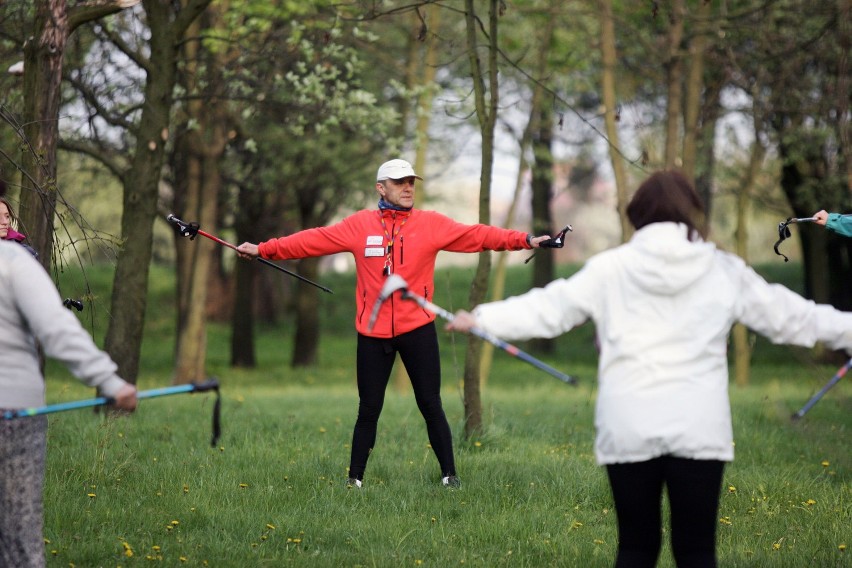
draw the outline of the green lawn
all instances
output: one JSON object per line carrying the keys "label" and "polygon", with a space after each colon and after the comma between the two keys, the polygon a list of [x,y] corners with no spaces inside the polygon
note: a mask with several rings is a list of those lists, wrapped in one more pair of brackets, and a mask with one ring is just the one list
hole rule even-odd
{"label": "green lawn", "polygon": [[[440,488],[438,469],[411,393],[390,389],[362,491],[344,488],[357,401],[354,379],[354,337],[350,317],[351,278],[340,276],[322,282],[335,290],[334,297],[323,295],[323,321],[329,332],[323,335],[318,367],[292,370],[288,365],[291,325],[258,329],[258,369],[235,370],[228,368],[228,329],[214,325],[210,331],[209,371],[221,381],[223,438],[210,448],[210,419],[214,394],[178,395],[142,401],[133,417],[107,418],[87,410],[51,414],[45,499],[45,531],[49,566],[483,566],[611,566],[616,550],[615,518],[604,472],[592,456],[595,355],[590,325],[559,340],[556,354],[542,357],[550,365],[581,378],[579,387],[571,387],[498,350],[489,383],[483,388],[484,433],[469,440],[461,439],[463,414],[460,386],[465,340],[441,333],[445,407],[455,435],[461,490]],[[792,423],[789,416],[833,375],[835,366],[811,362],[807,354],[757,342],[751,385],[731,388],[737,457],[726,470],[718,530],[720,566],[850,566],[851,477],[849,384],[843,380],[800,422]],[[150,305],[139,388],[146,389],[168,385],[173,344],[167,268],[153,273],[157,298]],[[92,393],[51,364],[48,371],[48,402],[92,397]],[[435,300],[449,310],[462,306],[470,272],[439,273],[437,281],[462,296]],[[673,566],[670,550],[665,548],[659,566]],[[92,321],[97,335],[105,309]],[[520,277],[512,279],[517,292],[524,288]]]}

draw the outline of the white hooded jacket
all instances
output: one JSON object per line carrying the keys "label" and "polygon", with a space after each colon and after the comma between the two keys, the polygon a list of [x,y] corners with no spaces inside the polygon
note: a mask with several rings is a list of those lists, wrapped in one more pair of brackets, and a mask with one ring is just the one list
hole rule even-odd
{"label": "white hooded jacket", "polygon": [[769,284],[736,256],[719,250],[710,242],[688,240],[685,224],[655,223],[639,229],[628,243],[592,257],[577,274],[504,301],[480,305],[474,311],[479,327],[508,340],[558,336],[590,319],[595,323],[600,347],[595,450],[598,464],[645,461],[663,455],[695,459],[731,461],[733,457],[733,438],[728,389],[727,338],[733,323],[740,322],[776,343],[810,346],[821,340],[830,348],[852,350],[852,314],[806,300],[781,285]]}

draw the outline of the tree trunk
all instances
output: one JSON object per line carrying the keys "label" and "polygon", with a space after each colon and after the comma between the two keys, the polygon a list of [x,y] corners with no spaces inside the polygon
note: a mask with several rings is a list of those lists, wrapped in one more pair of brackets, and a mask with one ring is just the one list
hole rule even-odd
{"label": "tree trunk", "polygon": [[[187,123],[195,122],[198,127],[189,129],[185,136],[187,149],[185,157],[189,163],[187,185],[188,210],[204,230],[216,235],[218,215],[218,200],[222,184],[220,166],[227,142],[227,119],[219,96],[192,99],[186,103]],[[208,240],[196,239],[186,258],[188,265],[180,267],[179,273],[187,278],[179,282],[178,295],[181,299],[179,311],[184,317],[179,320],[177,338],[174,383],[200,381],[207,378],[206,364],[207,342],[207,316],[209,283],[219,248]],[[188,93],[198,93],[201,88],[197,79],[203,68],[209,91],[215,95],[219,85],[220,61],[216,54],[205,57],[198,38],[201,34],[201,23],[197,19],[187,31],[184,49],[186,64],[186,89]],[[210,15],[215,19],[217,11],[211,10]],[[209,27],[217,28],[215,21]]]}
{"label": "tree trunk", "polygon": [[[544,105],[540,108],[541,116],[538,124],[537,135],[533,140],[533,153],[535,160],[532,177],[532,231],[534,235],[550,234],[554,230],[550,208],[550,204],[553,191],[553,173],[554,169],[552,149],[553,140],[552,129],[553,114],[550,106]],[[554,255],[552,249],[537,249],[533,261],[532,287],[543,287],[554,279]],[[554,340],[541,338],[530,341],[531,349],[544,353],[552,353],[554,348]]]}
{"label": "tree trunk", "polygon": [[255,274],[257,267],[257,263],[242,261],[236,264],[234,274],[235,287],[234,302],[231,324],[232,328],[231,339],[231,366],[239,368],[255,368],[256,362],[254,336],[254,321],[253,306]]}
{"label": "tree trunk", "polygon": [[20,204],[18,213],[21,230],[28,235],[29,241],[38,254],[41,262],[46,269],[50,269],[54,235],[54,215],[57,195],[56,181],[57,167],[56,156],[60,91],[64,50],[69,34],[65,0],[41,0],[36,3],[35,23],[32,40],[26,42],[24,48],[24,94],[24,134],[32,149],[25,150],[21,159],[22,171],[22,187]]}
{"label": "tree trunk", "polygon": [[695,177],[695,186],[704,203],[707,220],[712,217],[713,201],[713,180],[716,162],[715,143],[715,134],[721,110],[720,99],[722,84],[719,82],[705,87],[698,152],[702,159],[700,171]]}
{"label": "tree trunk", "polygon": [[694,180],[696,175],[699,119],[702,106],[702,95],[704,91],[704,70],[705,54],[709,41],[709,30],[707,25],[712,15],[712,3],[708,1],[698,2],[698,8],[695,29],[689,44],[689,68],[687,75],[686,90],[684,108],[684,129],[682,157],[682,170],[688,178]]}
{"label": "tree trunk", "polygon": [[[256,364],[254,333],[255,299],[257,295],[257,278],[259,263],[245,260],[238,260],[235,267],[234,302],[232,317],[231,356],[231,365],[235,367],[253,368]],[[260,180],[248,179],[245,186],[240,186],[239,195],[240,206],[235,222],[238,242],[258,242],[260,235],[260,228],[256,222],[264,208],[263,194],[260,190]]]}
{"label": "tree trunk", "polygon": [[[488,224],[490,220],[490,191],[492,178],[494,147],[494,133],[499,100],[497,74],[498,20],[499,0],[489,0],[489,36],[487,75],[489,82],[487,90],[483,78],[483,69],[479,58],[477,34],[478,26],[473,0],[465,0],[465,15],[468,51],[474,88],[476,112],[481,134],[481,162],[479,210],[479,223]],[[465,361],[464,382],[465,435],[468,439],[482,430],[482,411],[480,383],[481,340],[469,334]],[[468,304],[471,308],[481,303],[486,294],[491,263],[490,252],[480,253],[476,272],[471,285]],[[489,98],[486,103],[486,90]]]}
{"label": "tree trunk", "polygon": [[[737,192],[737,218],[735,234],[736,246],[736,253],[744,260],[748,261],[747,247],[748,243],[748,229],[747,222],[751,193],[762,167],[766,149],[761,142],[759,129],[760,119],[754,118],[755,138],[751,148],[749,166]],[[733,335],[735,370],[735,383],[740,387],[748,385],[750,375],[750,366],[752,346],[748,329],[744,325],[737,323],[733,329]]]}
{"label": "tree trunk", "polygon": [[[516,209],[524,183],[524,179],[529,167],[525,157],[528,148],[531,142],[533,133],[539,129],[540,110],[544,93],[542,85],[537,81],[531,84],[532,94],[529,111],[529,117],[518,145],[519,163],[512,200],[506,217],[505,228],[513,227]],[[506,267],[509,251],[501,251],[497,253],[497,259],[492,278],[492,290],[490,296],[491,301],[502,300],[505,295]],[[538,58],[535,76],[542,77],[546,74],[548,51],[547,46],[551,43],[557,18],[551,17],[542,31],[542,35],[538,39]],[[480,366],[480,385],[486,385],[489,376],[494,354],[495,345],[483,342]],[[555,3],[558,7],[558,0]]]}
{"label": "tree trunk", "polygon": [[[292,362],[292,367],[303,367],[316,364],[318,360],[318,348],[320,331],[319,318],[319,288],[303,283],[295,285],[296,301],[296,332],[293,345]],[[319,282],[319,256],[300,259],[298,273],[302,276],[314,282]]]}
{"label": "tree trunk", "polygon": [[175,85],[179,38],[211,0],[191,0],[175,15],[173,5],[154,0],[143,0],[150,30],[150,57],[145,92],[146,103],[143,107],[131,169],[126,178],[124,186],[121,231],[124,244],[118,254],[111,299],[111,316],[105,340],[105,349],[117,363],[119,375],[135,384],[138,375],[141,346],[147,300],[149,265],[151,260],[153,224],[157,211],[158,188],[164,156],[164,145],[168,141],[173,90]]}
{"label": "tree trunk", "polygon": [[681,53],[681,42],[683,38],[685,9],[683,0],[672,0],[670,20],[670,26],[668,32],[668,52],[665,64],[667,82],[666,117],[665,129],[666,133],[664,159],[666,168],[673,168],[678,166],[681,158],[678,154],[678,150],[680,138],[680,119],[682,115],[683,65]]}
{"label": "tree trunk", "polygon": [[68,38],[79,25],[117,12],[136,3],[128,0],[104,0],[94,5],[78,5],[68,9],[66,0],[36,0],[34,24],[31,38],[24,44],[23,119],[25,139],[29,146],[23,153],[21,159],[22,181],[18,214],[21,231],[27,235],[30,244],[36,251],[43,266],[49,271],[51,265],[54,237],[54,217],[57,200],[57,160],[58,126],[64,51]]}
{"label": "tree trunk", "polygon": [[617,198],[617,210],[621,226],[622,242],[626,242],[632,234],[632,229],[626,214],[626,209],[628,201],[627,188],[627,178],[624,166],[624,157],[620,150],[620,143],[617,126],[619,118],[617,114],[617,95],[615,89],[615,80],[617,57],[615,31],[612,6],[612,0],[599,0],[599,9],[601,32],[600,42],[602,55],[601,90],[604,107],[604,118],[610,161],[613,169]]}

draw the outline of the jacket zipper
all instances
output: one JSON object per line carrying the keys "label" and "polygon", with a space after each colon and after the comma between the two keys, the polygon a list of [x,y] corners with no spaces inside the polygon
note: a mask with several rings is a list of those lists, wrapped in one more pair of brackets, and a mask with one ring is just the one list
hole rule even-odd
{"label": "jacket zipper", "polygon": [[[390,298],[391,306],[391,316],[390,320],[391,328],[391,337],[395,337],[395,303],[392,294]],[[393,235],[395,230],[397,221],[397,216],[395,211],[391,214],[392,220],[391,235]],[[393,273],[394,252],[392,246],[390,251],[391,257],[391,265],[390,269]]]}
{"label": "jacket zipper", "polygon": [[[426,300],[426,301],[430,301],[428,295],[428,287],[424,285],[423,296]],[[426,308],[422,308],[423,313],[429,316],[431,312],[429,312]]]}
{"label": "jacket zipper", "polygon": [[404,236],[400,235],[400,265],[404,265],[404,244],[403,237]]}

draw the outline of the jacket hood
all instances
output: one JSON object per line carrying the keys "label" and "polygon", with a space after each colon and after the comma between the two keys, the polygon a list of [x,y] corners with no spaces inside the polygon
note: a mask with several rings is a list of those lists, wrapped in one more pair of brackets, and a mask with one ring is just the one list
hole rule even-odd
{"label": "jacket hood", "polygon": [[629,252],[624,256],[628,274],[643,289],[656,294],[673,294],[685,289],[707,274],[713,265],[716,249],[715,245],[702,240],[690,241],[688,237],[688,227],[682,224],[670,222],[648,224],[634,234],[625,250]]}

